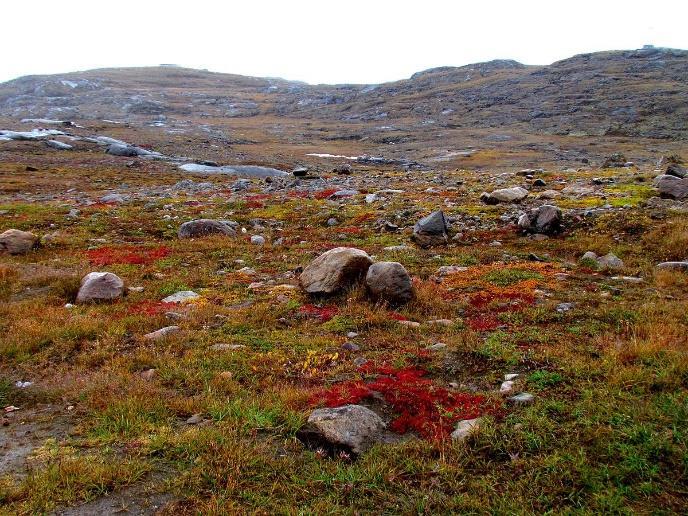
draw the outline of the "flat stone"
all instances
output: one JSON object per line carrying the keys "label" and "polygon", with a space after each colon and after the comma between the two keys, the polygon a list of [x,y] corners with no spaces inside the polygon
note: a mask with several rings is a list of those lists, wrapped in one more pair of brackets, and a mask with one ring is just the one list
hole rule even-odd
{"label": "flat stone", "polygon": [[183,304],[188,303],[196,300],[200,298],[200,295],[192,291],[180,291],[173,294],[162,299],[162,303]]}
{"label": "flat stone", "polygon": [[168,336],[176,333],[180,331],[180,326],[168,326],[155,331],[144,335],[144,338],[150,340],[158,340],[164,338]]}

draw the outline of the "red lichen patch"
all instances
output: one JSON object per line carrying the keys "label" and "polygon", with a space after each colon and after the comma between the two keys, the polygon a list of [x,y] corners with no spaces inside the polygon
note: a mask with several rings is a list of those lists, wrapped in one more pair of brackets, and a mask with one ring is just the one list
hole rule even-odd
{"label": "red lichen patch", "polygon": [[299,313],[303,316],[317,318],[322,322],[326,322],[332,319],[338,312],[338,308],[333,305],[329,305],[322,307],[317,306],[309,304],[305,304],[299,308]]}
{"label": "red lichen patch", "polygon": [[310,194],[310,192],[306,191],[298,191],[292,190],[294,191],[290,191],[287,193],[288,197],[293,198],[307,198]]}
{"label": "red lichen patch", "polygon": [[323,400],[328,407],[336,407],[348,404],[357,404],[366,399],[382,396],[395,412],[395,417],[388,428],[397,433],[414,432],[428,440],[441,440],[450,435],[457,421],[476,418],[487,413],[492,413],[499,407],[481,395],[450,391],[436,384],[431,380],[425,377],[427,373],[423,369],[412,367],[397,369],[385,366],[379,367],[364,367],[365,372],[376,376],[372,382],[347,382],[336,385],[317,396],[318,401]]}
{"label": "red lichen patch", "polygon": [[470,328],[474,331],[493,331],[503,324],[493,315],[480,315],[478,316],[470,317],[467,321]]}
{"label": "red lichen patch", "polygon": [[148,300],[144,300],[133,305],[128,309],[127,313],[130,315],[140,315],[155,316],[171,310],[178,306],[173,303],[156,302]]}
{"label": "red lichen patch", "polygon": [[117,264],[148,265],[171,254],[171,249],[165,246],[160,246],[152,248],[145,248],[134,246],[128,246],[112,247],[108,246],[86,251],[86,254],[91,264],[97,266],[103,266]]}
{"label": "red lichen patch", "polygon": [[396,312],[392,311],[391,310],[388,314],[389,318],[398,321],[408,321],[408,319],[404,316]]}
{"label": "red lichen patch", "polygon": [[315,193],[314,196],[316,199],[320,199],[320,200],[329,198],[331,195],[338,191],[338,189],[332,188],[328,189],[326,189]]}
{"label": "red lichen patch", "polygon": [[267,194],[251,194],[253,195],[248,195],[244,198],[249,201],[253,201],[266,200],[271,198],[271,195]]}
{"label": "red lichen patch", "polygon": [[343,227],[338,230],[339,232],[347,234],[360,234],[364,231],[361,228],[357,227]]}

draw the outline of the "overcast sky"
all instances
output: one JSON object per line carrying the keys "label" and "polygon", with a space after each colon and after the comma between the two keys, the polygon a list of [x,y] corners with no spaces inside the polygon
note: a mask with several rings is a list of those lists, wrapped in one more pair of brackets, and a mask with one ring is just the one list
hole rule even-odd
{"label": "overcast sky", "polygon": [[279,77],[316,83],[374,83],[405,78],[417,71],[437,66],[466,64],[500,58],[514,59],[527,64],[546,64],[580,53],[613,49],[638,48],[645,44],[688,49],[688,0],[568,0],[447,1],[365,0],[321,1],[119,0],[110,3],[96,0],[3,0],[0,9],[2,51],[0,55],[0,82],[27,74],[57,73],[113,66],[140,66],[174,63],[190,67],[247,75]]}

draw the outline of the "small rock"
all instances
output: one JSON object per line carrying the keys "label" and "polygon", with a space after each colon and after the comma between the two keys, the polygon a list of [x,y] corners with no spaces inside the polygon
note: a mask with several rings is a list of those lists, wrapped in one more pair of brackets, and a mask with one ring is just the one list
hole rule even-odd
{"label": "small rock", "polygon": [[458,441],[463,440],[469,436],[473,432],[479,429],[481,420],[481,418],[474,418],[476,419],[463,420],[458,422],[455,430],[451,434],[452,440]]}
{"label": "small rock", "polygon": [[378,299],[386,301],[392,304],[403,304],[413,299],[414,293],[411,279],[405,268],[399,262],[378,262],[371,265],[368,269],[365,281],[368,289],[372,296]]}
{"label": "small rock", "polygon": [[157,370],[153,368],[142,371],[140,374],[141,378],[147,381],[150,381],[154,379],[157,375]]}
{"label": "small rock", "polygon": [[185,304],[199,299],[200,295],[192,291],[180,291],[173,294],[162,299],[162,303],[181,304]]}
{"label": "small rock", "polygon": [[155,331],[144,335],[144,338],[150,340],[157,340],[162,339],[168,336],[180,331],[180,326],[168,326]]}
{"label": "small rock", "polygon": [[532,394],[524,392],[512,397],[507,399],[512,403],[518,405],[528,405],[533,403],[535,398]]}
{"label": "small rock", "polygon": [[183,223],[179,228],[178,233],[178,237],[181,239],[202,237],[215,234],[230,236],[236,236],[236,231],[229,225],[222,221],[211,219],[198,219]]}
{"label": "small rock", "polygon": [[344,289],[352,285],[367,272],[372,263],[370,256],[362,250],[353,248],[339,247],[328,251],[320,255],[304,269],[300,276],[300,284],[308,294],[331,294]]}
{"label": "small rock", "polygon": [[250,240],[252,245],[264,245],[266,240],[263,236],[259,235],[253,235]]}
{"label": "small rock", "polygon": [[195,414],[194,414],[186,420],[186,424],[189,425],[195,425],[203,423],[204,421],[203,415],[199,413]]}

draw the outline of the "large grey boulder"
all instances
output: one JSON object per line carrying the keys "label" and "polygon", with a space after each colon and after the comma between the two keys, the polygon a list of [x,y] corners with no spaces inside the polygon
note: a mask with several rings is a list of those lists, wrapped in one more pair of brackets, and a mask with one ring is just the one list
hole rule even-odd
{"label": "large grey boulder", "polygon": [[39,240],[37,236],[32,233],[14,229],[9,229],[0,234],[0,252],[5,252],[11,254],[24,254],[28,252],[37,245]]}
{"label": "large grey boulder", "polygon": [[669,175],[663,174],[655,178],[655,186],[659,189],[660,197],[665,198],[679,200],[688,199],[688,178],[680,178],[673,175]]}
{"label": "large grey boulder", "polygon": [[350,286],[360,279],[367,271],[372,263],[371,258],[364,251],[355,248],[337,247],[324,253],[319,256],[304,269],[300,277],[300,283],[306,292],[317,295],[334,293]]}
{"label": "large grey boulder", "polygon": [[415,224],[412,238],[420,247],[431,247],[437,245],[442,245],[448,243],[448,226],[443,212],[438,210],[421,219]]}
{"label": "large grey boulder", "polygon": [[113,273],[107,272],[91,272],[82,279],[80,288],[76,298],[76,303],[82,304],[94,302],[111,301],[122,296],[124,292],[124,283],[122,279]]}
{"label": "large grey boulder", "polygon": [[392,304],[403,304],[413,299],[414,295],[411,278],[405,268],[399,262],[377,262],[370,266],[367,272],[365,282],[369,291],[375,298],[386,301]]}
{"label": "large grey boulder", "polygon": [[501,203],[516,203],[521,201],[527,197],[529,192],[525,188],[519,187],[514,187],[510,188],[500,189],[494,191],[491,193],[484,192],[480,197],[481,201],[489,205],[493,205]]}
{"label": "large grey boulder", "polygon": [[215,234],[231,236],[236,236],[236,231],[227,224],[221,221],[213,219],[198,219],[183,223],[178,230],[178,237],[182,239],[202,237]]}
{"label": "large grey boulder", "polygon": [[555,234],[560,230],[563,219],[563,215],[561,209],[553,205],[543,205],[524,214],[519,218],[518,223],[519,228],[524,231],[530,233]]}
{"label": "large grey boulder", "polygon": [[311,439],[319,439],[335,447],[348,449],[355,454],[361,454],[380,439],[385,429],[385,423],[375,412],[361,405],[348,405],[340,407],[316,409],[309,416],[307,426],[303,432]]}

